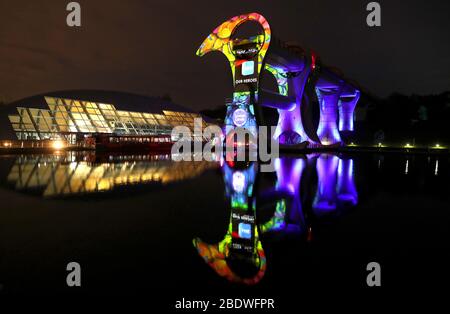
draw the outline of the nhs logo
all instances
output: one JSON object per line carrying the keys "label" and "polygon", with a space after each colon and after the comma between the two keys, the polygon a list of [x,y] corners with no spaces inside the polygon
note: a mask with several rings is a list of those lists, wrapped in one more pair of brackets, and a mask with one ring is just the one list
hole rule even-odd
{"label": "nhs logo", "polygon": [[247,61],[243,63],[242,64],[241,72],[242,76],[246,76],[253,75],[254,73],[254,61]]}
{"label": "nhs logo", "polygon": [[239,223],[238,228],[238,234],[240,238],[247,239],[251,239],[251,225],[246,223]]}

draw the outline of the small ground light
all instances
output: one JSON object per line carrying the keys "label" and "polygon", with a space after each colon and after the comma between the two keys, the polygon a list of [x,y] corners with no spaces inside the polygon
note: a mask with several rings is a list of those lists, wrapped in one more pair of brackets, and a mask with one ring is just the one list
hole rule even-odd
{"label": "small ground light", "polygon": [[53,142],[52,145],[53,148],[58,150],[59,149],[65,148],[64,147],[64,142],[60,140],[57,140]]}
{"label": "small ground light", "polygon": [[378,143],[378,147],[382,147],[383,146],[382,143]]}

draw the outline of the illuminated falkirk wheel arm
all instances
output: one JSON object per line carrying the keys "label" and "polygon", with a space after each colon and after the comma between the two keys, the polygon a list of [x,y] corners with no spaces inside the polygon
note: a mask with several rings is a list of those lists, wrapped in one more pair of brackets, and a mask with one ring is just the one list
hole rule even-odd
{"label": "illuminated falkirk wheel arm", "polygon": [[[256,145],[258,126],[255,110],[255,105],[258,100],[259,82],[260,74],[263,68],[264,59],[269,48],[271,37],[271,29],[266,19],[261,15],[257,13],[250,13],[233,17],[220,25],[205,39],[197,51],[197,56],[202,56],[212,51],[220,51],[228,58],[232,73],[234,90],[232,102],[227,105],[227,111],[225,119],[225,136],[228,138],[231,133],[236,127],[246,129],[252,134]],[[263,34],[245,39],[233,39],[232,37],[238,27],[244,23],[251,21],[259,23],[263,30]]]}

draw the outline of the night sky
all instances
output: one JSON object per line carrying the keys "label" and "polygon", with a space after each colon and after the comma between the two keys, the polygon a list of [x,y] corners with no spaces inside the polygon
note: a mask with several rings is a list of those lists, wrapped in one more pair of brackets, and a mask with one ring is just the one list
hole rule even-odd
{"label": "night sky", "polygon": [[366,4],[370,1],[338,1],[334,0],[294,1],[251,1],[247,0],[207,1],[143,1],[81,0],[82,25],[79,29],[66,26],[66,6],[69,0],[34,1],[0,0],[0,100],[11,101],[45,92],[72,89],[100,89],[132,92],[152,96],[170,94],[174,101],[197,110],[222,105],[231,92],[231,74],[225,57],[217,53],[200,58],[194,55],[196,50],[206,36],[219,24],[232,16],[255,11],[262,14],[268,19],[274,35],[283,40],[294,40],[317,51],[324,63],[338,67],[350,78],[355,79],[369,91],[383,97],[393,92],[427,94],[450,90],[450,1],[402,1],[396,0],[380,1],[382,9],[382,27],[373,29],[366,25]]}

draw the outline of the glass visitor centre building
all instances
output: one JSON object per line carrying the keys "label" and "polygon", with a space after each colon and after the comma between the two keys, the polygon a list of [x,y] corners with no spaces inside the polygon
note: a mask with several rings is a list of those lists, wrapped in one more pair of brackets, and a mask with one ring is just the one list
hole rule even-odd
{"label": "glass visitor centre building", "polygon": [[150,106],[144,106],[147,112],[140,111],[120,110],[113,104],[90,100],[71,99],[62,97],[43,96],[48,108],[34,108],[26,106],[17,106],[17,114],[9,114],[8,117],[14,132],[18,140],[32,140],[63,139],[72,144],[82,139],[86,134],[103,133],[123,135],[148,135],[171,134],[172,128],[181,125],[189,127],[193,132],[194,125],[201,123],[203,129],[210,124],[199,114],[181,107],[173,109],[163,104],[154,105]]}

